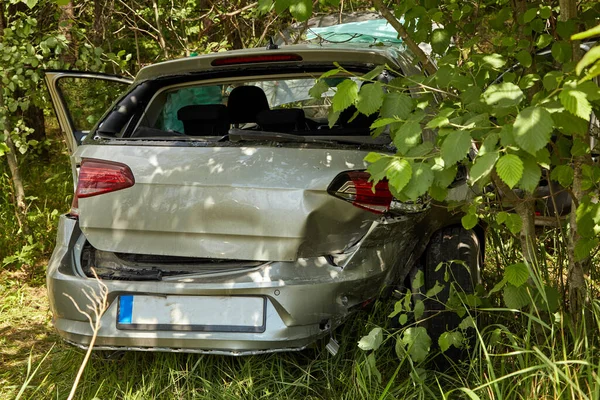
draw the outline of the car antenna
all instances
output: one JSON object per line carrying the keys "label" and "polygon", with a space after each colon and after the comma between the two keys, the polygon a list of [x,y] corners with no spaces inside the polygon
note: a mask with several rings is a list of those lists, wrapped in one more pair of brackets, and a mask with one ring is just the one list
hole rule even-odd
{"label": "car antenna", "polygon": [[270,37],[266,49],[269,50],[275,50],[279,48],[279,46],[274,42],[273,37]]}

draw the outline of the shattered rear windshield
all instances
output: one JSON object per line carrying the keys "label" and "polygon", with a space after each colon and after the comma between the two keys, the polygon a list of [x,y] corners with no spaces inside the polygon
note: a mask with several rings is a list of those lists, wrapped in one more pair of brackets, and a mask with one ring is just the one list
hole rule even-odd
{"label": "shattered rear windshield", "polygon": [[361,84],[356,77],[332,77],[325,80],[330,88],[317,98],[311,96],[311,90],[315,84],[315,77],[270,78],[231,82],[220,84],[203,84],[199,83],[165,89],[157,94],[146,109],[131,138],[163,137],[184,138],[203,138],[207,140],[224,140],[233,129],[238,134],[247,133],[246,137],[260,137],[257,133],[279,133],[278,139],[292,135],[306,137],[356,136],[369,137],[371,124],[376,118],[375,114],[368,117],[357,112],[355,107],[350,107],[340,113],[336,123],[330,126],[328,118],[336,86],[345,79],[352,79]]}

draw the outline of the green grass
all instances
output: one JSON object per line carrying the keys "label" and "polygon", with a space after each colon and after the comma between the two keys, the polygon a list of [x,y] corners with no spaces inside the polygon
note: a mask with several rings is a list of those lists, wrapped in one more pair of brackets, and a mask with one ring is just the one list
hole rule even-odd
{"label": "green grass", "polygon": [[[381,384],[366,363],[366,354],[356,346],[357,341],[373,327],[373,321],[385,319],[390,304],[379,303],[372,315],[365,312],[357,314],[334,335],[342,345],[337,356],[331,356],[324,348],[325,340],[318,343],[315,348],[300,352],[238,357],[186,354],[127,352],[120,358],[109,360],[91,358],[77,391],[77,398],[124,399],[249,399],[273,398],[292,399],[357,399],[378,398],[399,363],[391,344],[378,351],[378,366],[384,376]],[[0,316],[0,348],[2,368],[0,375],[0,398],[14,398],[28,378],[28,365],[31,370],[40,367],[24,390],[23,398],[66,398],[84,354],[81,350],[61,342],[53,331],[43,288],[33,286],[5,276],[10,282],[1,293],[3,306]],[[428,398],[414,384],[406,372],[394,378],[392,391],[399,398]]]}

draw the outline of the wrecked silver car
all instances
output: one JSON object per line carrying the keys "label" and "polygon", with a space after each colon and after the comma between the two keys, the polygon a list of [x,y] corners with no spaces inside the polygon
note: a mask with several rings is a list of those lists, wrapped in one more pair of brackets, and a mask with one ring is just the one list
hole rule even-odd
{"label": "wrecked silver car", "polygon": [[[107,310],[102,314],[94,349],[202,352],[234,355],[303,349],[339,326],[355,310],[406,281],[414,269],[425,266],[426,284],[435,284],[435,266],[441,261],[460,258],[477,265],[482,234],[459,228],[459,216],[429,202],[403,203],[394,199],[384,180],[372,188],[364,157],[371,151],[395,153],[389,134],[372,138],[369,128],[376,116],[357,115],[353,106],[346,108],[332,126],[327,119],[336,81],[355,78],[382,64],[409,75],[419,72],[406,55],[390,47],[298,45],[271,49],[232,51],[159,63],[143,68],[134,80],[99,74],[56,71],[46,73],[46,81],[70,150],[76,188],[71,211],[60,218],[56,247],[47,269],[47,283],[54,325],[63,339],[81,347],[89,346],[93,332],[85,312],[95,307],[90,291],[105,287]],[[354,74],[331,76],[332,88],[317,99],[308,94],[316,79],[336,61]],[[455,181],[449,197],[465,196],[466,176]],[[392,74],[384,71],[378,79],[389,80]]]}

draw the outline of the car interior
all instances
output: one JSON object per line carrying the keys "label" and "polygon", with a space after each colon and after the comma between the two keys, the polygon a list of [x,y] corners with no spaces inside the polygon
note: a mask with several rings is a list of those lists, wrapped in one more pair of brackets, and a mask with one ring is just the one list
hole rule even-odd
{"label": "car interior", "polygon": [[167,136],[197,138],[205,137],[212,138],[228,136],[231,129],[250,133],[269,132],[307,137],[352,136],[370,137],[370,127],[377,117],[377,113],[367,116],[358,112],[355,106],[349,107],[339,114],[337,121],[331,128],[327,118],[331,104],[331,98],[335,92],[331,89],[320,99],[314,99],[309,94],[309,90],[314,84],[314,78],[308,79],[296,79],[247,82],[237,85],[189,86],[164,91],[158,94],[148,107],[141,122],[131,136],[135,138]]}

